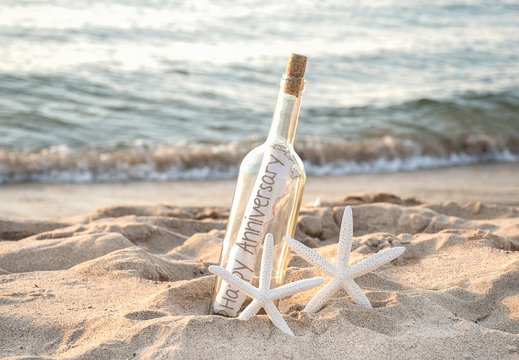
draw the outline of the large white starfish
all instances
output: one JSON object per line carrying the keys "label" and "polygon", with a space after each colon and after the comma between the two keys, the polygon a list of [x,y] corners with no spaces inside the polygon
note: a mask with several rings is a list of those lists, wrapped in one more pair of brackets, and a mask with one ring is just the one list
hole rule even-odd
{"label": "large white starfish", "polygon": [[241,319],[248,319],[255,315],[263,307],[267,314],[275,326],[283,332],[292,336],[294,335],[283,318],[281,314],[272,301],[287,296],[318,286],[324,282],[324,278],[318,277],[296,281],[270,290],[273,260],[273,236],[269,233],[265,237],[259,281],[259,287],[255,288],[249,283],[222,267],[213,265],[208,268],[210,272],[218,276],[236,288],[241,290],[251,297],[253,300],[241,313],[238,318]]}
{"label": "large white starfish", "polygon": [[312,249],[309,248],[298,241],[289,237],[283,238],[286,242],[296,253],[328,275],[332,278],[310,301],[303,310],[309,313],[314,313],[320,310],[333,295],[342,287],[345,289],[355,303],[368,308],[372,307],[370,302],[362,290],[354,281],[354,279],[361,276],[398,257],[405,251],[405,247],[396,247],[380,252],[368,257],[353,265],[349,266],[350,255],[353,238],[353,229],[352,210],[348,205],[345,209],[341,225],[336,261],[336,266],[333,266],[329,261]]}

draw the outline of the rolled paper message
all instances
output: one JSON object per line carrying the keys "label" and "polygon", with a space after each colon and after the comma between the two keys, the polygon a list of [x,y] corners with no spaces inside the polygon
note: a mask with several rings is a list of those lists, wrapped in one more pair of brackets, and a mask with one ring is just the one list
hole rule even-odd
{"label": "rolled paper message", "polygon": [[[253,281],[254,271],[258,250],[267,232],[269,225],[275,217],[278,209],[282,209],[286,202],[286,197],[290,196],[288,189],[292,181],[291,170],[294,164],[294,160],[289,151],[285,146],[278,144],[269,144],[264,156],[258,176],[247,204],[246,208],[236,240],[230,251],[226,269],[249,283]],[[236,316],[247,297],[244,292],[231,286],[227,283],[223,283],[215,298],[214,307],[215,313],[227,316]]]}

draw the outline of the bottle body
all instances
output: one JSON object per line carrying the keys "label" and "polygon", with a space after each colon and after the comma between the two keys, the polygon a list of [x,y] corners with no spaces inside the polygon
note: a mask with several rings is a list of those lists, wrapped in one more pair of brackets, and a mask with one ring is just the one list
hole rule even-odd
{"label": "bottle body", "polygon": [[[271,287],[277,287],[283,284],[287,266],[289,250],[282,237],[294,235],[306,180],[306,176],[302,162],[291,146],[267,142],[251,151],[244,159],[241,164],[225,238],[220,258],[219,265],[257,286],[261,262],[263,238],[267,233],[272,233],[274,240],[274,260]],[[228,316],[236,316],[247,303],[236,291],[230,287],[223,292],[225,285],[219,277],[216,282],[213,298],[213,312]],[[248,257],[248,263],[238,254],[233,253],[233,247]],[[277,191],[269,189],[275,186],[280,187]],[[270,165],[278,165],[277,169]]]}
{"label": "bottle body", "polygon": [[[274,240],[274,254],[271,287],[277,287],[283,284],[287,265],[289,250],[283,240],[284,236],[294,235],[306,180],[304,165],[292,146],[296,129],[304,81],[298,93],[290,94],[284,91],[287,80],[285,76],[282,80],[270,131],[266,142],[248,153],[241,164],[225,237],[220,258],[219,265],[257,287],[260,268],[264,237],[268,233],[272,233]],[[213,313],[229,316],[237,316],[247,303],[247,295],[217,277],[212,302]]]}

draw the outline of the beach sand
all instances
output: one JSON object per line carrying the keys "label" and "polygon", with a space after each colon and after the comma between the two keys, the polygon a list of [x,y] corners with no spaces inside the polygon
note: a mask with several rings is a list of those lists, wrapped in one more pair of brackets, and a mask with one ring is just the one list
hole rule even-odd
{"label": "beach sand", "polygon": [[[279,307],[296,337],[283,334],[262,314],[248,321],[208,315],[214,276],[207,271],[208,266],[218,261],[228,211],[225,207],[156,205],[121,205],[102,208],[83,215],[58,218],[0,218],[0,297],[0,356],[9,359],[404,359],[519,359],[519,206],[476,202],[446,202],[380,193],[368,193],[345,196],[336,201],[319,201],[302,207],[296,238],[334,260],[340,220],[345,206],[352,205],[354,218],[353,263],[371,254],[393,246],[406,246],[406,251],[399,259],[357,280],[375,308],[366,309],[353,304],[344,292],[340,292],[318,313],[310,314],[300,311],[318,289],[314,289],[280,300]],[[292,254],[287,275],[287,282],[322,274],[301,258]]]}

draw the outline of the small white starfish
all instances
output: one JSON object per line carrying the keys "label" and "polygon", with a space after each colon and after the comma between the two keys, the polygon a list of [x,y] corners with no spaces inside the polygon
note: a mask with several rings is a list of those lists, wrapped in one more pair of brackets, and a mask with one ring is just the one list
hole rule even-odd
{"label": "small white starfish", "polygon": [[395,247],[391,249],[377,253],[364,259],[354,265],[349,266],[350,255],[353,238],[353,224],[351,207],[347,206],[344,212],[340,232],[337,254],[336,266],[333,266],[329,261],[312,249],[309,248],[298,241],[289,237],[283,238],[286,242],[296,253],[328,275],[332,278],[310,301],[303,310],[309,313],[314,313],[320,310],[326,303],[339,289],[342,286],[351,297],[354,302],[360,305],[368,308],[372,307],[370,302],[362,290],[353,280],[391,261],[399,256],[405,251],[405,247]]}
{"label": "small white starfish", "polygon": [[243,311],[238,318],[241,319],[248,319],[255,315],[263,307],[267,314],[275,326],[283,332],[292,336],[294,335],[283,318],[281,314],[272,301],[287,296],[318,286],[324,282],[324,278],[318,277],[296,281],[270,290],[273,260],[273,236],[269,233],[265,237],[259,281],[259,287],[255,288],[249,283],[222,267],[213,265],[208,268],[210,272],[220,277],[225,281],[249,295],[253,300]]}

